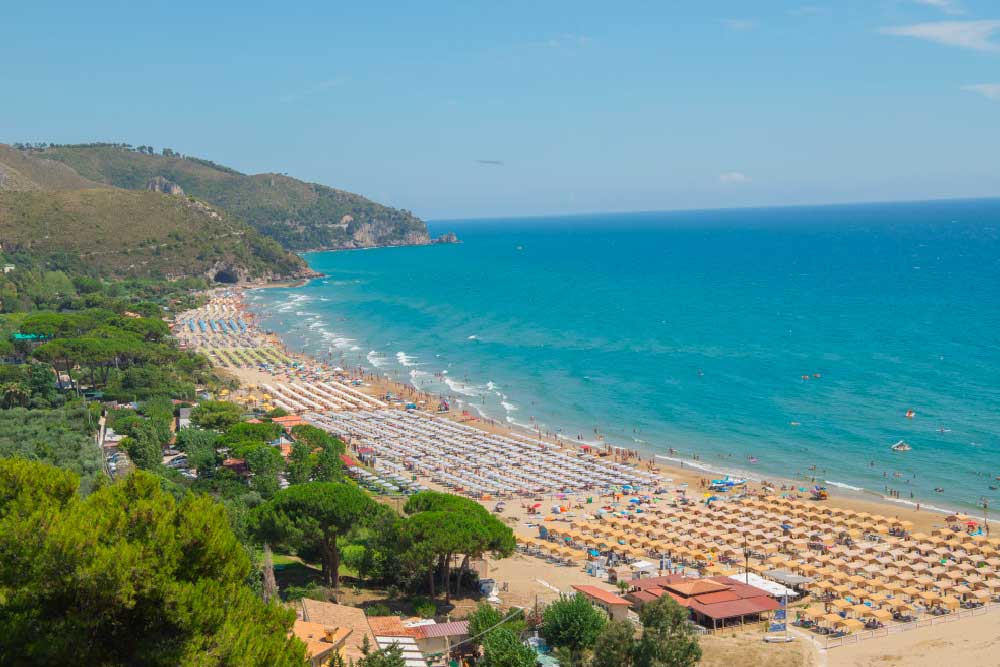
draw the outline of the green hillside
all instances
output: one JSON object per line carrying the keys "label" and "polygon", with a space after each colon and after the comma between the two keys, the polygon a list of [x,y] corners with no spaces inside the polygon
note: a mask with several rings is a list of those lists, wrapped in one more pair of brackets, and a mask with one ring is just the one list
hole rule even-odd
{"label": "green hillside", "polygon": [[164,180],[192,195],[224,209],[292,250],[422,244],[430,241],[425,224],[409,212],[384,206],[358,195],[278,174],[247,175],[206,160],[180,156],[168,148],[157,154],[150,148],[108,144],[51,146],[31,152],[36,156],[66,164],[81,176],[94,182],[132,190],[164,187]]}
{"label": "green hillside", "polygon": [[0,192],[0,241],[8,260],[23,254],[59,269],[100,276],[159,277],[169,278],[202,276],[227,282],[239,279],[288,277],[301,274],[306,268],[301,259],[232,217],[200,201],[153,192],[135,192],[113,188],[93,188],[80,190]]}
{"label": "green hillside", "polygon": [[73,169],[59,161],[44,159],[27,154],[8,145],[0,144],[0,191],[25,191],[79,189],[105,187],[100,184],[83,177]]}

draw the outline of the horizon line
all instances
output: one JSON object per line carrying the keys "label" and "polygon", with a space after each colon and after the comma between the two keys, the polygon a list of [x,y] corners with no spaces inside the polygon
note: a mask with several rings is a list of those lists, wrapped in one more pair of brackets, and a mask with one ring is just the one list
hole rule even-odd
{"label": "horizon line", "polygon": [[883,200],[878,199],[847,202],[831,202],[807,204],[779,204],[743,206],[699,207],[695,206],[663,209],[621,210],[603,210],[568,213],[536,214],[523,214],[504,216],[491,216],[430,218],[424,219],[425,223],[469,222],[502,220],[525,220],[541,218],[568,218],[601,215],[689,213],[696,212],[744,211],[805,208],[831,208],[874,205],[926,204],[952,202],[1000,201],[1000,194],[996,195],[965,197],[944,197],[923,199]]}

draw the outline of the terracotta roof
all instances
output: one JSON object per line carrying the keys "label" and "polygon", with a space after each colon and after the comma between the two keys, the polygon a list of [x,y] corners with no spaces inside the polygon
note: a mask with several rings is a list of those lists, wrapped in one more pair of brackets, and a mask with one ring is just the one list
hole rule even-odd
{"label": "terracotta roof", "polygon": [[630,605],[628,601],[609,591],[590,585],[573,585],[573,588],[587,596],[609,605]]}
{"label": "terracotta roof", "polygon": [[421,639],[441,637],[457,637],[468,634],[469,630],[469,620],[444,623],[438,623],[418,626],[411,629],[417,639]]}
{"label": "terracotta roof", "polygon": [[727,590],[728,586],[719,582],[707,579],[689,579],[687,581],[667,584],[663,587],[673,591],[684,596],[695,596]]}
{"label": "terracotta roof", "polygon": [[371,646],[377,646],[376,640],[370,629],[362,609],[303,598],[300,602],[301,613],[304,620],[324,625],[347,629],[350,633],[345,644],[343,651],[344,656],[359,661],[363,655],[360,650],[364,635],[368,637]]}
{"label": "terracotta roof", "polygon": [[413,629],[404,627],[399,616],[373,616],[367,618],[368,624],[371,630],[376,636],[395,637],[400,637],[413,636]]}
{"label": "terracotta roof", "polygon": [[668,595],[676,602],[680,605],[684,607],[690,607],[692,602],[693,602],[693,598],[684,597],[665,589],[661,589],[662,591],[661,595],[664,593]]}
{"label": "terracotta roof", "polygon": [[741,596],[735,592],[730,590],[724,590],[695,596],[694,600],[700,604],[705,604],[709,605],[741,599]]}
{"label": "terracotta roof", "polygon": [[638,602],[643,603],[651,602],[660,596],[653,592],[640,590],[629,593],[628,597]]}
{"label": "terracotta roof", "polygon": [[310,659],[315,663],[324,660],[333,651],[339,649],[351,632],[348,628],[331,627],[318,623],[300,620],[296,620],[292,629],[292,633],[306,644]]}
{"label": "terracotta roof", "polygon": [[714,604],[701,604],[696,600],[692,600],[690,606],[693,610],[711,618],[719,620],[740,616],[755,614],[780,608],[780,603],[766,596],[752,597]]}
{"label": "terracotta roof", "polygon": [[286,416],[273,418],[271,421],[282,426],[287,429],[299,425],[306,423],[304,419],[297,415],[290,415]]}

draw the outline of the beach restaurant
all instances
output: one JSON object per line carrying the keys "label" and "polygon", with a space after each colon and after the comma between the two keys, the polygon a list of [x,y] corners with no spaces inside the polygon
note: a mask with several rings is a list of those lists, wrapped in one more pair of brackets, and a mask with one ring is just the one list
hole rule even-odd
{"label": "beach restaurant", "polygon": [[726,576],[702,578],[692,578],[675,574],[666,576],[637,579],[630,582],[631,590],[625,597],[638,608],[664,595],[668,595],[680,605],[689,608],[696,622],[712,629],[761,620],[766,614],[780,608],[779,603],[770,597],[767,591]]}

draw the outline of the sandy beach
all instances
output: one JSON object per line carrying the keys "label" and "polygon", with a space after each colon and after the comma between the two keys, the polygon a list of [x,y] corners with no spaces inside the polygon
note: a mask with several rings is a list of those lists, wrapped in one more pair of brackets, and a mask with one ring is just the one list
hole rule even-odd
{"label": "sandy beach", "polygon": [[[997,629],[1000,616],[991,612],[998,583],[1000,545],[967,516],[946,521],[945,514],[833,487],[825,500],[811,500],[806,484],[785,478],[745,482],[728,495],[707,489],[718,475],[703,461],[666,461],[638,451],[607,447],[603,450],[486,419],[462,410],[436,411],[442,399],[361,368],[341,369],[288,350],[280,339],[259,330],[239,291],[229,291],[174,325],[183,345],[206,352],[215,365],[239,380],[241,388],[226,397],[259,409],[285,407],[345,437],[355,457],[376,464],[357,469],[363,483],[413,489],[428,488],[471,494],[509,523],[523,546],[511,559],[484,563],[481,573],[498,581],[502,603],[527,607],[550,600],[577,584],[592,584],[613,592],[614,586],[583,571],[588,554],[613,553],[629,562],[666,555],[686,575],[742,573],[743,555],[749,540],[753,573],[781,567],[813,577],[826,586],[811,591],[799,612],[847,599],[847,617],[876,608],[915,610],[932,625],[883,637],[856,631],[857,643],[827,649],[830,640],[798,628],[802,651],[782,651],[780,664],[930,664],[940,655],[968,654],[972,664],[989,664],[976,637],[983,628]],[[708,639],[720,661],[743,641],[745,655],[757,655],[759,636]],[[628,488],[608,494],[590,486],[578,474],[585,469],[596,479],[629,480],[640,496],[629,498]],[[517,491],[518,480],[538,475],[540,485],[549,473],[556,487]],[[928,662],[893,662],[896,650],[909,658],[916,645]],[[978,606],[984,615],[959,619],[958,605]],[[433,453],[439,441],[449,454],[442,463]],[[952,623],[938,623],[935,614],[955,613]],[[531,465],[537,457],[550,460],[549,470]],[[479,482],[496,491],[471,492]],[[704,503],[711,494],[721,495],[721,502]],[[548,513],[553,505],[565,506],[566,512]],[[509,462],[488,452],[508,452]],[[217,318],[206,327],[199,318]],[[497,491],[507,503],[497,507]]]}

